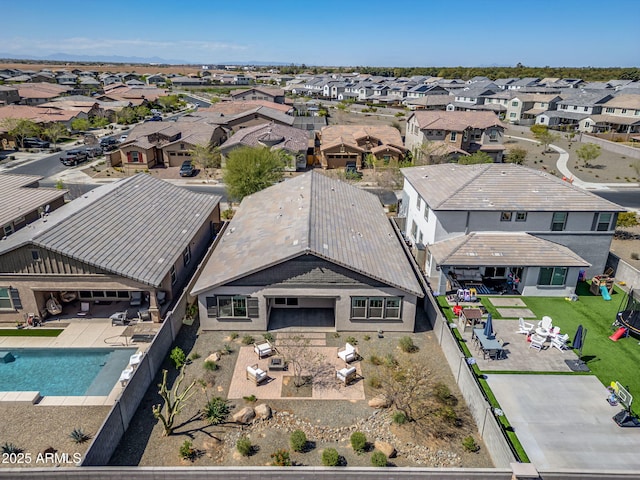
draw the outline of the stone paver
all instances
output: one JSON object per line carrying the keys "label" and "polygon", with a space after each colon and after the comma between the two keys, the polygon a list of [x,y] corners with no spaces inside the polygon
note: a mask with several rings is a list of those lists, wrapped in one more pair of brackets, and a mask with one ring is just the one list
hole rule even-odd
{"label": "stone paver", "polygon": [[[348,386],[341,385],[335,377],[336,370],[345,367],[344,362],[337,357],[337,347],[308,346],[325,360],[318,366],[319,372],[314,374],[314,384],[311,398],[326,400],[364,400],[364,382],[361,376],[362,371],[358,361],[350,364],[355,367],[360,379]],[[268,372],[269,379],[257,386],[251,381],[246,379],[246,367],[257,363],[262,370],[268,371],[268,358],[259,359],[251,346],[240,347],[229,390],[228,398],[237,399],[247,396],[254,395],[259,399],[282,399],[283,378],[293,376],[291,371],[272,371]],[[301,400],[309,400],[309,397],[300,397]]]}
{"label": "stone paver", "polygon": [[640,449],[640,430],[632,428],[619,428],[611,418],[620,411],[620,407],[611,407],[606,400],[608,392],[595,376],[573,375],[513,375],[489,374],[487,381],[502,409],[517,433],[518,437],[531,461],[538,470],[550,470],[571,469],[603,471],[615,470],[640,471],[640,458],[637,453]]}
{"label": "stone paver", "polygon": [[494,306],[499,307],[526,307],[525,302],[521,298],[515,297],[488,297],[488,299]]}
{"label": "stone paver", "polygon": [[497,308],[498,313],[504,318],[517,318],[521,317],[526,318],[536,318],[536,314],[531,311],[530,309],[526,308]]}

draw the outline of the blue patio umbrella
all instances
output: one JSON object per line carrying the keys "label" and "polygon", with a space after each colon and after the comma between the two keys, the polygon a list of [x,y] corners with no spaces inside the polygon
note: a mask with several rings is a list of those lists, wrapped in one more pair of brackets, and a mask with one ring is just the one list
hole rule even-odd
{"label": "blue patio umbrella", "polygon": [[486,323],[485,321],[484,335],[489,338],[493,336],[492,315],[489,313],[487,316]]}
{"label": "blue patio umbrella", "polygon": [[583,345],[585,334],[586,333],[584,330],[582,325],[580,324],[577,329],[573,342],[573,349],[578,350],[578,355],[579,361],[581,358]]}

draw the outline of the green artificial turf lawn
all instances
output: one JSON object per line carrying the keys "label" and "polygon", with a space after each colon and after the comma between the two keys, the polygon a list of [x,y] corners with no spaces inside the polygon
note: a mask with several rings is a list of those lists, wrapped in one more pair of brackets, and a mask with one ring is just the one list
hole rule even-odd
{"label": "green artificial turf lawn", "polygon": [[[628,388],[634,397],[640,399],[640,347],[638,338],[630,336],[614,342],[608,338],[614,331],[612,325],[615,320],[617,312],[626,305],[626,294],[615,286],[610,301],[605,301],[600,295],[594,296],[589,291],[589,284],[585,282],[579,284],[576,290],[579,300],[573,303],[563,298],[539,297],[522,297],[528,308],[532,310],[540,320],[545,314],[552,318],[554,326],[559,326],[562,333],[568,333],[572,343],[579,324],[588,330],[582,350],[582,358],[590,369],[606,387],[614,380]],[[634,411],[638,411],[638,405],[634,405]]]}
{"label": "green artificial turf lawn", "polygon": [[46,328],[48,329],[0,329],[0,336],[23,337],[56,337],[62,333],[64,329],[52,329]]}

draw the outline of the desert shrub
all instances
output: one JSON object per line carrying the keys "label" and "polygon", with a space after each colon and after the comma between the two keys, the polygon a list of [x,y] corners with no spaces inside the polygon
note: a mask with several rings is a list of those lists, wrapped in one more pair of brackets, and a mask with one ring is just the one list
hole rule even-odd
{"label": "desert shrub", "polygon": [[2,445],[1,449],[3,454],[8,454],[6,455],[22,453],[24,450],[16,446],[15,444],[6,442]]}
{"label": "desert shrub", "polygon": [[339,461],[339,455],[336,449],[332,448],[328,448],[323,451],[322,456],[322,464],[325,466],[334,466],[338,465]]}
{"label": "desert shrub", "polygon": [[201,356],[198,352],[194,352],[190,354],[188,358],[189,358],[190,362],[191,361],[195,360],[201,357]]}
{"label": "desert shrub", "polygon": [[300,452],[304,451],[307,443],[307,438],[305,433],[301,430],[295,430],[290,436],[290,445],[293,451]]}
{"label": "desert shrub", "polygon": [[227,400],[220,397],[215,397],[209,400],[203,409],[202,414],[205,420],[211,425],[217,425],[223,423],[227,418],[230,413],[230,408]]}
{"label": "desert shrub", "polygon": [[387,458],[384,453],[383,453],[379,451],[376,451],[372,454],[371,458],[371,462],[373,466],[380,467],[386,467],[387,465]]}
{"label": "desert shrub", "polygon": [[240,335],[236,332],[232,332],[229,334],[229,338],[232,340],[234,340],[238,338],[239,336]]}
{"label": "desert shrub", "polygon": [[184,352],[180,347],[176,346],[171,352],[170,354],[170,358],[173,362],[175,366],[177,369],[181,368],[184,364],[186,360],[186,356]]}
{"label": "desert shrub", "polygon": [[243,456],[250,456],[252,452],[253,448],[250,439],[245,436],[244,436],[240,438],[239,438],[236,443],[236,448],[239,453]]}
{"label": "desert shrub", "polygon": [[69,436],[73,441],[73,442],[77,444],[81,444],[86,442],[91,439],[91,435],[90,435],[86,433],[80,428],[75,428],[69,435]]}
{"label": "desert shrub", "polygon": [[470,452],[477,452],[480,448],[473,437],[472,436],[468,436],[463,439],[462,444],[463,448],[467,451]]}
{"label": "desert shrub", "polygon": [[182,459],[189,460],[193,461],[196,456],[196,451],[193,447],[192,441],[185,440],[179,449],[179,454]]}
{"label": "desert shrub", "polygon": [[364,335],[363,339],[366,341],[369,341],[371,339],[370,335]]}
{"label": "desert shrub", "polygon": [[245,335],[242,339],[242,344],[247,345],[253,344],[254,342],[255,341],[253,336],[249,335]]}
{"label": "desert shrub", "polygon": [[622,212],[619,213],[616,225],[618,227],[630,227],[637,226],[639,222],[638,223],[638,218],[636,212]]}
{"label": "desert shrub", "polygon": [[388,353],[384,358],[383,363],[386,367],[393,368],[397,366],[398,362],[395,358],[391,353]]}
{"label": "desert shrub", "polygon": [[458,424],[458,417],[454,409],[450,406],[444,406],[437,411],[437,415],[446,423],[451,424]]}
{"label": "desert shrub", "polygon": [[456,397],[452,394],[448,386],[441,382],[439,382],[434,385],[434,394],[437,400],[441,403],[445,405],[453,406],[457,405],[458,401]]}
{"label": "desert shrub", "polygon": [[280,449],[270,455],[272,459],[271,466],[291,466],[292,464],[290,459],[290,455],[288,451],[284,449]]}
{"label": "desert shrub", "polygon": [[405,413],[398,411],[397,411],[393,413],[392,417],[392,421],[397,424],[400,425],[404,424],[407,422],[407,418]]}
{"label": "desert shrub", "polygon": [[375,376],[371,376],[367,379],[367,383],[369,387],[376,389],[378,389],[382,387],[382,383],[379,377]]}
{"label": "desert shrub", "polygon": [[227,355],[233,352],[233,351],[232,347],[228,344],[224,344],[224,345],[220,353],[223,354]]}
{"label": "desert shrub", "polygon": [[361,432],[357,431],[351,434],[350,441],[351,445],[353,449],[356,453],[361,453],[365,451],[366,445],[366,436]]}
{"label": "desert shrub", "polygon": [[257,397],[253,394],[249,396],[244,396],[243,399],[248,402],[255,402],[257,401]]}
{"label": "desert shrub", "polygon": [[268,342],[273,343],[274,341],[274,337],[271,333],[267,332],[268,333],[263,334],[263,338]]}
{"label": "desert shrub", "polygon": [[208,360],[204,362],[203,367],[205,370],[210,371],[214,371],[218,370],[219,367],[217,363],[211,360]]}
{"label": "desert shrub", "polygon": [[374,354],[369,357],[369,361],[372,365],[376,365],[377,366],[382,365],[384,361],[381,358]]}
{"label": "desert shrub", "polygon": [[346,343],[350,343],[352,345],[357,345],[358,342],[356,338],[352,336],[347,336],[345,340]]}
{"label": "desert shrub", "polygon": [[412,353],[418,350],[418,348],[414,343],[411,337],[407,336],[403,336],[399,341],[399,345],[401,350],[406,353]]}

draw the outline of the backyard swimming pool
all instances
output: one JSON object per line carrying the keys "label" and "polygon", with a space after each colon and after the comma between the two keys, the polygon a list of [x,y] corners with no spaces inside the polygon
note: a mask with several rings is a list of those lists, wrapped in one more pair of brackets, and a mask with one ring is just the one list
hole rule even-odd
{"label": "backyard swimming pool", "polygon": [[15,360],[7,363],[0,362],[0,391],[39,391],[42,396],[107,396],[119,378],[122,371],[129,364],[129,357],[137,350],[133,349],[68,349],[44,348],[40,349],[8,349]]}

